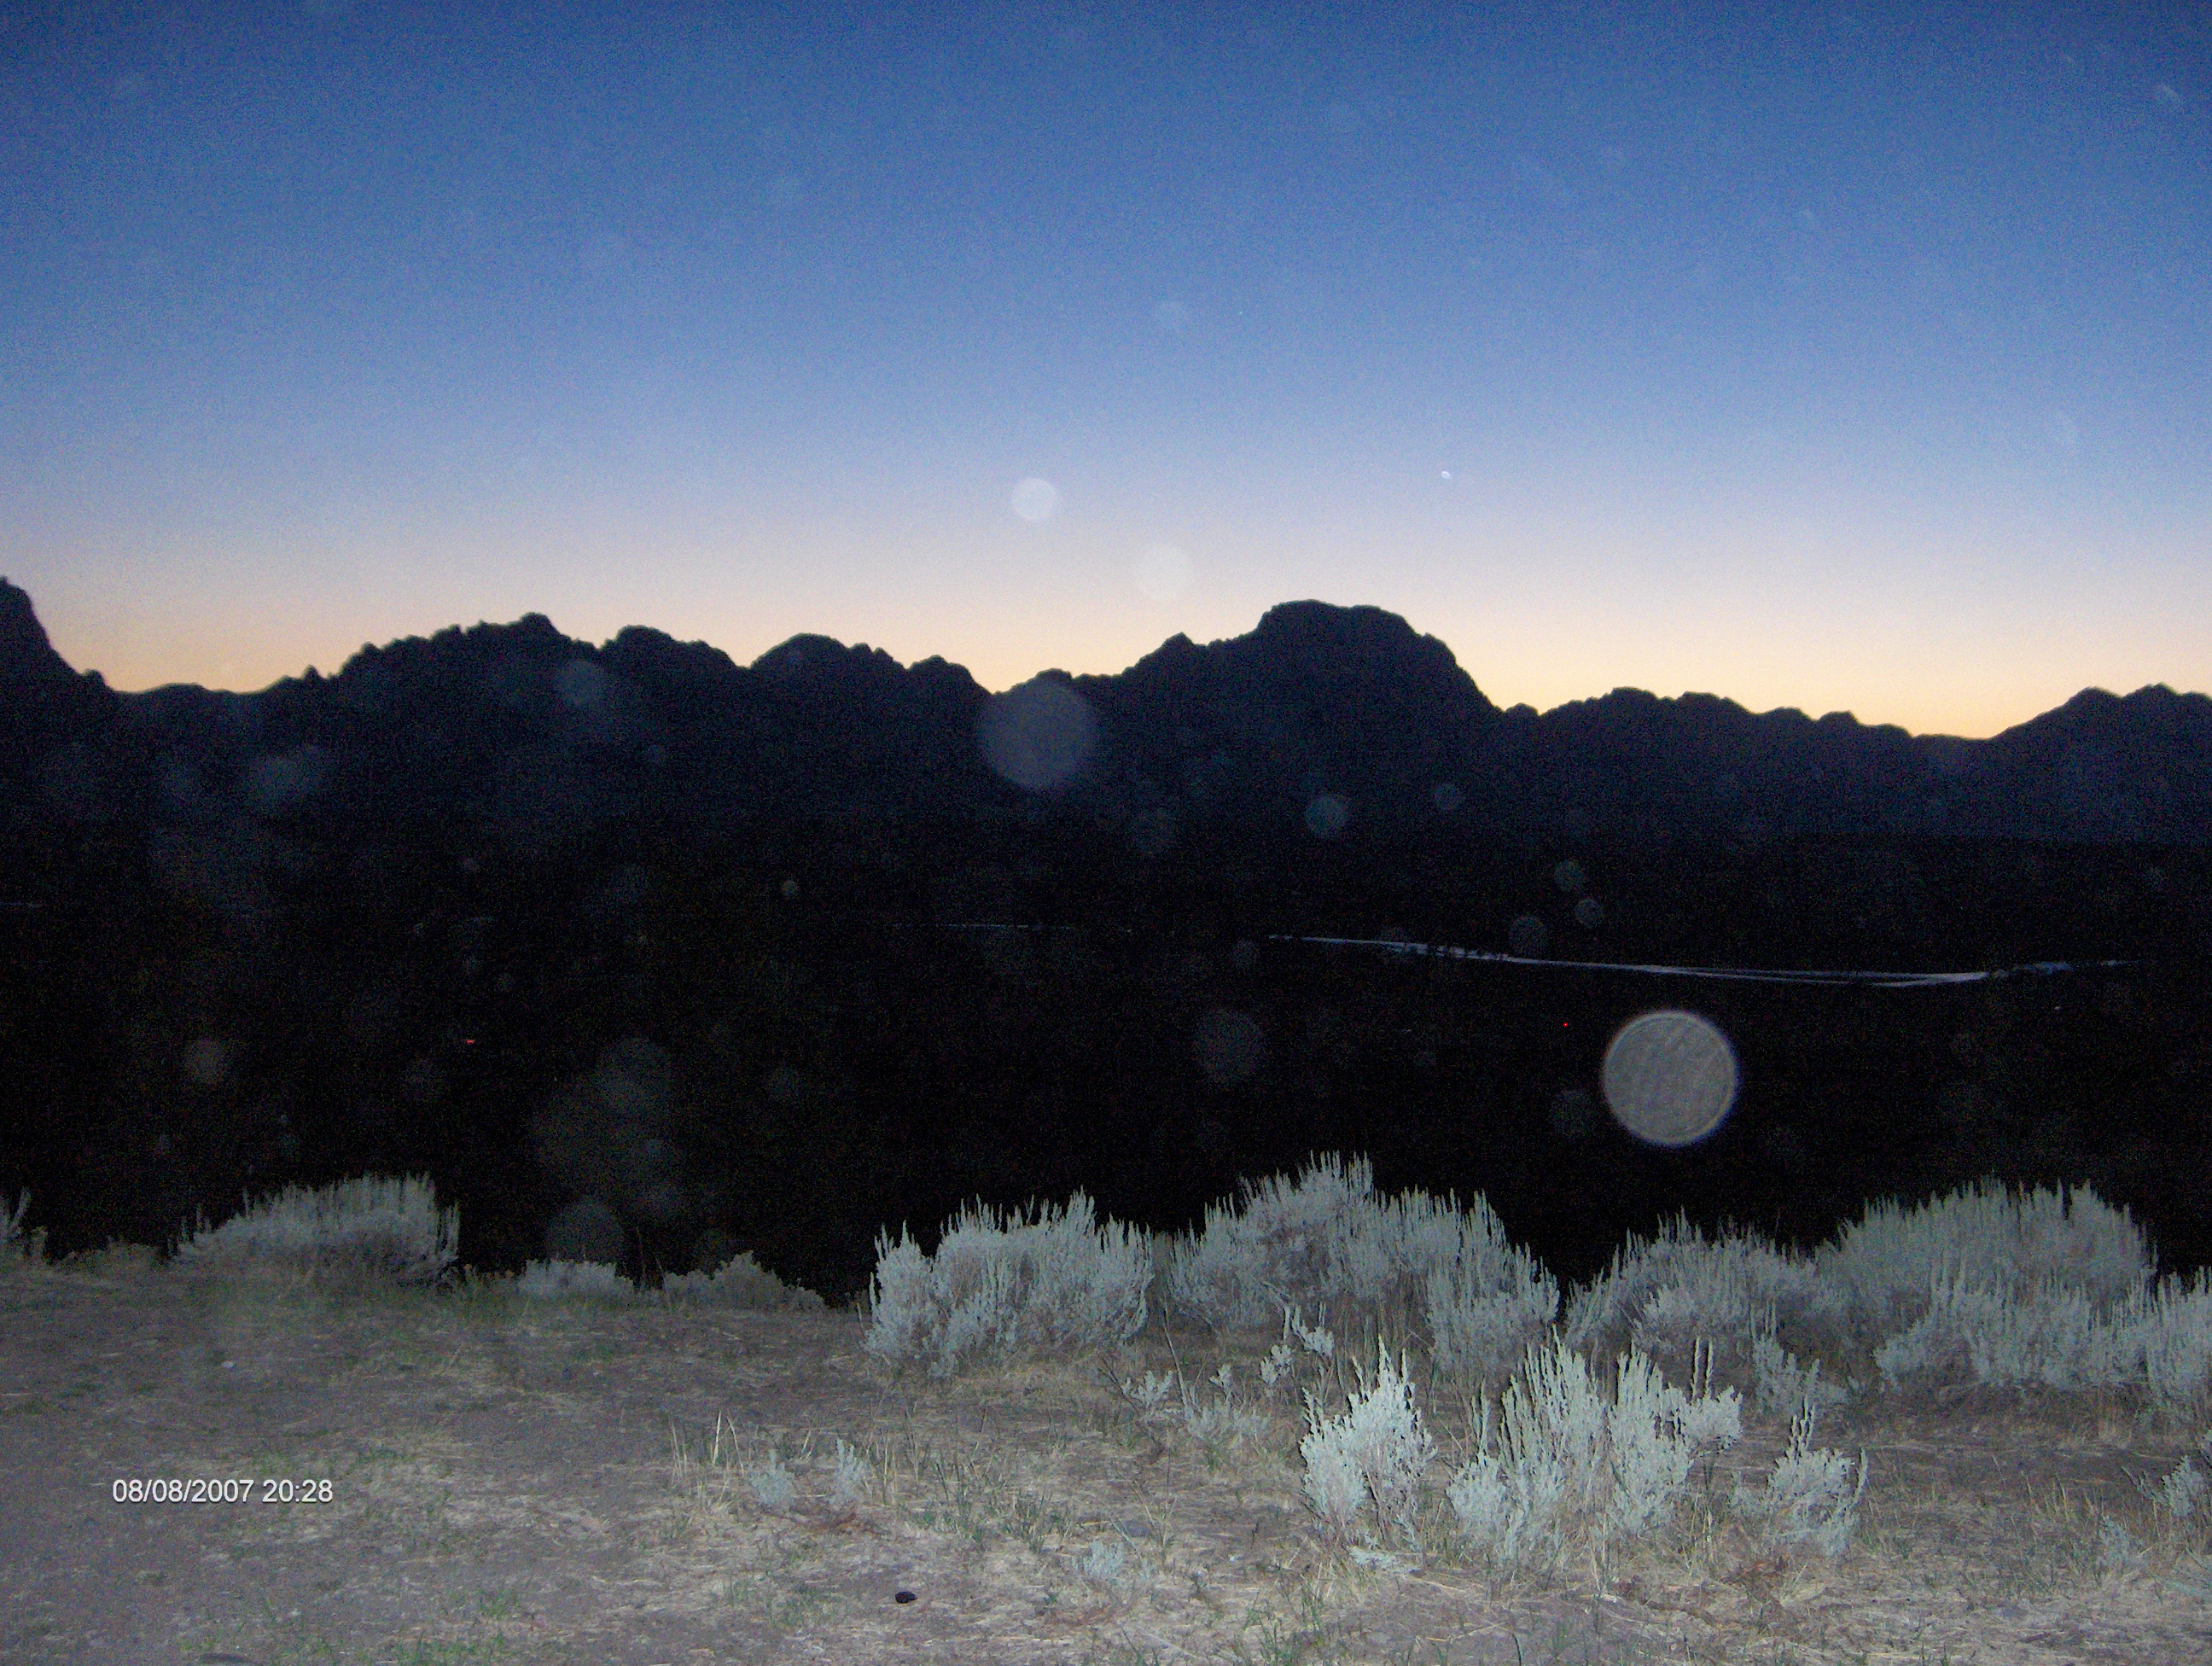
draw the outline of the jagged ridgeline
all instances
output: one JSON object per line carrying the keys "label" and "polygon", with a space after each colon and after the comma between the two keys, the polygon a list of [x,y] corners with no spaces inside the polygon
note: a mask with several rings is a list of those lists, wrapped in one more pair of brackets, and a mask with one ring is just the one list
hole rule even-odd
{"label": "jagged ridgeline", "polygon": [[903,667],[881,650],[802,635],[740,667],[719,649],[634,626],[599,647],[567,639],[543,615],[362,648],[334,678],[309,673],[246,696],[181,685],[121,695],[55,654],[24,591],[0,581],[0,777],[11,825],[178,823],[226,806],[290,830],[381,836],[431,812],[529,846],[641,815],[679,831],[787,818],[861,825],[887,818],[1024,822],[1037,810],[1121,826],[1139,851],[1199,828],[1328,839],[1474,827],[1583,839],[1635,831],[1640,842],[1893,835],[2200,845],[2212,838],[2212,699],[2150,686],[2120,699],[2098,690],[1984,742],[1863,727],[1848,714],[1752,713],[1711,694],[1663,700],[1629,688],[1546,712],[1492,705],[1443,644],[1382,610],[1298,601],[1271,609],[1249,635],[1200,646],[1178,635],[1122,673],[1072,677],[1053,671],[996,697],[940,658]]}

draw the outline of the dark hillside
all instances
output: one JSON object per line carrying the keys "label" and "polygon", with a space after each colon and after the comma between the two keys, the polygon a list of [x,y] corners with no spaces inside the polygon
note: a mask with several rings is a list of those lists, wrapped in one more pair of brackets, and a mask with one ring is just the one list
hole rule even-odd
{"label": "dark hillside", "polygon": [[[1009,1206],[1085,1189],[1107,1212],[1164,1228],[1317,1149],[1370,1153],[1381,1184],[1487,1195],[1516,1238],[1571,1276],[1679,1208],[1813,1241],[1879,1195],[1923,1195],[1976,1179],[2082,1183],[2136,1211],[2172,1262],[2212,1262],[2197,1182],[2212,1126],[2206,700],[2157,690],[2080,700],[1986,744],[1622,691],[1546,714],[1496,709],[1440,645],[1379,610],[1287,605],[1231,643],[1170,642],[1116,678],[1051,677],[992,697],[959,670],[805,636],[750,666],[635,628],[600,649],[567,641],[542,617],[365,649],[342,671],[240,697],[182,688],[121,696],[59,663],[19,591],[0,592],[0,1189],[62,1252],[121,1237],[159,1243],[285,1184],[423,1171],[462,1213],[464,1259],[508,1268],[547,1254],[549,1222],[589,1197],[623,1221],[631,1270],[688,1268],[701,1243],[733,1240],[788,1277],[840,1294],[866,1281],[877,1231],[908,1221],[926,1240],[968,1198]],[[1700,1012],[1729,1037],[1741,1073],[1732,1115],[1694,1146],[1649,1147],[1611,1120],[1598,1077],[1609,1038],[1638,1012],[1671,1006]],[[1852,973],[1995,974],[1896,988]]]}

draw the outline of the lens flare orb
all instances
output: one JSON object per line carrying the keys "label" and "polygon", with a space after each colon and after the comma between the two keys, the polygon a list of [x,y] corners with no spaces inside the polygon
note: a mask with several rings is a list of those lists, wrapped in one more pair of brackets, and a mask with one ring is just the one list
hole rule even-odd
{"label": "lens flare orb", "polygon": [[1737,1096],[1741,1079],[1735,1051],[1726,1035],[1710,1020],[1687,1011],[1665,1010],[1644,1013],[1628,1022],[1614,1035],[1605,1053],[1600,1084],[1608,1107],[1623,1128],[1645,1143],[1668,1148],[1685,1147],[1708,1138],[1727,1116]]}

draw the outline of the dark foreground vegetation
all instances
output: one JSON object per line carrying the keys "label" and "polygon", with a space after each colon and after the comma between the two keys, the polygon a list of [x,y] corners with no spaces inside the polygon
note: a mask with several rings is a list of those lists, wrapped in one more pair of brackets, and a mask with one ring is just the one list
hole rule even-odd
{"label": "dark foreground vegetation", "polygon": [[[1895,838],[1662,848],[1528,836],[1393,846],[1380,839],[1177,842],[1142,858],[1110,836],[1042,818],[1007,827],[787,825],[717,842],[660,841],[641,828],[526,854],[431,824],[371,850],[249,830],[18,834],[3,856],[13,905],[0,912],[0,1196],[21,1194],[57,1256],[117,1239],[160,1244],[285,1185],[421,1172],[462,1213],[464,1262],[489,1272],[558,1253],[651,1280],[750,1250],[761,1265],[837,1300],[866,1284],[878,1231],[908,1222],[923,1242],[967,1199],[1006,1207],[1086,1189],[1103,1213],[1164,1231],[1189,1226],[1241,1177],[1291,1170],[1317,1150],[1368,1152],[1380,1187],[1485,1195],[1517,1241],[1571,1280],[1676,1211],[1811,1244],[1880,1196],[1925,1197],[1974,1181],[2087,1184],[2145,1226],[2167,1272],[2212,1262],[2200,1199],[2212,1126],[2207,862],[2203,851]],[[1685,1006],[1718,1024],[1736,1048],[1743,1084],[1732,1116],[1710,1140],[1676,1152],[1644,1146],[1608,1116],[1598,1073],[1607,1037],[1638,1012]],[[1734,968],[1975,971],[2063,960],[2072,968],[1908,988],[1707,979],[1526,961]],[[1331,936],[1516,953],[1511,964],[1291,940]]]}

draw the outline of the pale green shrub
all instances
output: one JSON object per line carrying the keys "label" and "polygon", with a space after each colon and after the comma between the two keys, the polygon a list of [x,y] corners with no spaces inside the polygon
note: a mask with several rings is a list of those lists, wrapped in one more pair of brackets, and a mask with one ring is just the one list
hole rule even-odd
{"label": "pale green shrub", "polygon": [[[2206,1511],[2207,1493],[2212,1493],[2212,1483],[2196,1468],[2192,1457],[2185,1457],[2182,1462],[2154,1487],[2146,1477],[2136,1477],[2136,1487],[2160,1509],[2179,1522],[2202,1518]],[[2212,1430],[2206,1431],[2200,1438],[2199,1450],[2209,1462],[2212,1462]]]}
{"label": "pale green shrub", "polygon": [[840,1436],[836,1441],[836,1453],[830,1496],[832,1505],[841,1509],[856,1504],[874,1476],[873,1468],[868,1460]]}
{"label": "pale green shrub", "polygon": [[2003,1286],[1980,1288],[1954,1274],[1930,1281],[1929,1310],[1922,1318],[1879,1347],[1875,1357],[1886,1382],[1893,1385],[1909,1375],[1931,1373],[2001,1386],[2038,1383],[2068,1392],[2114,1387],[2140,1377],[2142,1346],[2131,1326],[2110,1322],[2080,1293],[2046,1282],[2027,1292]]}
{"label": "pale green shrub", "polygon": [[1371,1164],[1357,1158],[1348,1176],[1340,1158],[1331,1154],[1315,1159],[1294,1182],[1277,1175],[1261,1183],[1240,1182],[1246,1198],[1243,1207],[1207,1206],[1203,1228],[1194,1242],[1179,1238],[1167,1278],[1170,1296],[1178,1306],[1218,1327],[1234,1329],[1271,1323],[1277,1310],[1294,1300],[1326,1299],[1340,1282],[1334,1250],[1354,1230],[1349,1224],[1373,1207]]}
{"label": "pale green shrub", "polygon": [[1485,1400],[1476,1450],[1446,1493],[1463,1534],[1499,1573],[1554,1567],[1571,1533],[1581,1531],[1602,1542],[1647,1532],[1670,1512],[1681,1493],[1694,1453],[1710,1443],[1730,1445],[1741,1436],[1738,1395],[1691,1398],[1663,1382],[1649,1360],[1632,1349],[1620,1359],[1613,1397],[1602,1395],[1582,1359],[1556,1339],[1548,1347],[1529,1347],[1523,1377],[1509,1384],[1502,1401],[1503,1426],[1499,1451],[1492,1454],[1490,1405]]}
{"label": "pale green shrub", "polygon": [[1934,1288],[1948,1279],[1981,1290],[2024,1291],[2039,1286],[2073,1292],[2098,1304],[2118,1304],[2143,1291],[2154,1271],[2143,1235],[2125,1210],[2113,1211],[2085,1186],[2064,1193],[2042,1189],[2020,1194],[1980,1183],[1908,1210],[1882,1201],[1814,1253],[1814,1268],[1849,1315],[1859,1339],[1869,1347],[1906,1330],[1929,1314]]}
{"label": "pale green shrub", "polygon": [[1431,1359],[1439,1371],[1469,1378],[1508,1368],[1530,1341],[1547,1332],[1559,1308],[1558,1283],[1525,1253],[1513,1248],[1488,1203],[1478,1195],[1468,1211],[1417,1190],[1384,1199],[1375,1195],[1371,1163],[1329,1154],[1312,1160],[1300,1177],[1243,1183],[1241,1207],[1209,1206],[1200,1233],[1176,1241],[1166,1284],[1175,1305],[1220,1329],[1255,1329],[1295,1303],[1342,1315],[1398,1310],[1418,1313]]}
{"label": "pale green shrub", "polygon": [[2163,1280],[2153,1295],[2131,1310],[2141,1349],[2143,1373],[2154,1413],[2171,1423],[2194,1421],[2212,1412],[2212,1270],[2200,1269],[2185,1286],[2177,1274]]}
{"label": "pale green shrub", "polygon": [[1514,1251],[1513,1256],[1479,1256],[1429,1270],[1424,1284],[1422,1311],[1432,1362],[1437,1371],[1465,1380],[1501,1377],[1533,1342],[1548,1334],[1559,1309],[1558,1281],[1527,1257]]}
{"label": "pale green shrub", "polygon": [[[1205,1403],[1177,1377],[1146,1371],[1141,1382],[1123,1378],[1120,1392],[1145,1422],[1177,1422],[1202,1446],[1218,1453],[1231,1446],[1263,1438],[1272,1426],[1266,1413],[1236,1404],[1233,1368],[1224,1361],[1210,1379],[1221,1395],[1218,1402]],[[1269,1386],[1273,1385],[1274,1375],[1264,1363],[1261,1370]],[[1166,1404],[1171,1393],[1179,1396],[1173,1409]]]}
{"label": "pale green shrub", "polygon": [[547,1262],[532,1261],[513,1286],[518,1294],[535,1299],[592,1298],[626,1301],[636,1295],[636,1286],[611,1263],[558,1261]]}
{"label": "pale green shrub", "polygon": [[710,1273],[695,1272],[663,1278],[663,1297],[671,1303],[690,1303],[750,1310],[823,1310],[823,1299],[813,1291],[788,1285],[771,1272],[760,1267],[751,1252],[744,1252]]}
{"label": "pale green shrub", "polygon": [[1876,1350],[1875,1359],[1887,1383],[1923,1375],[2001,1386],[2034,1384],[2075,1393],[2141,1383],[2148,1388],[2151,1413],[2171,1422],[2194,1420],[2212,1396],[2212,1277],[2201,1270],[2190,1288],[2171,1277],[2154,1292],[2133,1292],[2122,1302],[2100,1302],[2047,1278],[2028,1289],[2008,1284],[1980,1287],[1954,1274],[1931,1280],[1926,1315]]}
{"label": "pale green shrub", "polygon": [[894,1366],[927,1359],[931,1375],[947,1377],[978,1352],[1080,1348],[1128,1341],[1143,1327],[1152,1269],[1147,1237],[1123,1223],[1095,1224],[1091,1201],[1079,1189],[1060,1213],[1044,1207],[1033,1220],[970,1207],[946,1229],[934,1257],[924,1255],[903,1229],[896,1243],[878,1233],[877,1269],[871,1288],[872,1322],[863,1344],[870,1353]]}
{"label": "pale green shrub", "polygon": [[768,1511],[789,1511],[798,1497],[796,1482],[780,1455],[772,1452],[763,1465],[744,1467],[744,1474],[758,1506]]}
{"label": "pale green shrub", "polygon": [[1820,1283],[1809,1260],[1782,1253],[1763,1240],[1744,1233],[1711,1243],[1680,1213],[1654,1242],[1632,1236],[1606,1272],[1576,1294],[1563,1329],[1566,1342],[1577,1352],[1600,1358],[1632,1347],[1667,1370],[1693,1371],[1702,1341],[1711,1378],[1754,1395],[1759,1413],[1770,1416],[1793,1408],[1814,1392],[1832,1405],[1849,1398],[1844,1386],[1816,1386],[1820,1366],[1802,1367],[1796,1353],[1840,1347],[1847,1325],[1841,1303]]}
{"label": "pale green shrub", "polygon": [[[1668,1384],[1652,1363],[1634,1348],[1620,1357],[1610,1394],[1597,1385],[1583,1360],[1558,1340],[1526,1350],[1523,1371],[1502,1395],[1502,1438],[1493,1451],[1492,1408],[1485,1397],[1474,1452],[1444,1489],[1461,1538],[1479,1552],[1494,1574],[1553,1571],[1570,1541],[1589,1541],[1602,1558],[1612,1545],[1654,1532],[1672,1521],[1697,1453],[1710,1446],[1731,1447],[1741,1436],[1739,1395],[1701,1392],[1695,1367],[1689,1395]],[[1303,1488],[1308,1505],[1338,1542],[1389,1536],[1418,1551],[1422,1541],[1421,1481],[1435,1458],[1435,1444],[1422,1423],[1412,1384],[1383,1347],[1371,1387],[1362,1372],[1342,1414],[1329,1416],[1309,1390]],[[1839,1500],[1843,1460],[1805,1450],[1814,1410],[1808,1403],[1791,1446],[1762,1493],[1738,1487],[1736,1505],[1772,1536],[1839,1554],[1848,1540],[1857,1497]],[[1363,1546],[1352,1554],[1375,1566],[1381,1553]]]}
{"label": "pale green shrub", "polygon": [[1831,1450],[1809,1451],[1808,1445],[1817,1416],[1817,1406],[1809,1400],[1792,1424],[1792,1439],[1762,1493],[1737,1486],[1730,1507],[1740,1517],[1765,1525],[1769,1543],[1809,1542],[1824,1555],[1836,1559],[1845,1550],[1868,1475],[1865,1452],[1860,1454],[1856,1487],[1847,1501],[1843,1496],[1850,1467],[1848,1460]]}
{"label": "pale green shrub", "polygon": [[1076,1565],[1077,1575],[1087,1582],[1118,1590],[1125,1582],[1127,1557],[1125,1547],[1119,1542],[1100,1539],[1090,1544]]}
{"label": "pale green shrub", "polygon": [[1393,1367],[1387,1347],[1379,1348],[1376,1381],[1370,1389],[1362,1377],[1343,1414],[1326,1417],[1311,1389],[1305,1392],[1309,1431],[1299,1445],[1307,1469],[1302,1487],[1308,1502],[1336,1539],[1348,1538],[1358,1525],[1364,1506],[1371,1505],[1376,1522],[1409,1544],[1419,1544],[1419,1484],[1436,1450],[1415,1408],[1413,1385]]}
{"label": "pale green shrub", "polygon": [[339,1268],[405,1284],[435,1284],[443,1280],[454,1263],[459,1208],[438,1212],[428,1177],[393,1180],[368,1176],[314,1191],[288,1186],[281,1195],[210,1231],[203,1219],[198,1231],[178,1246],[173,1259],[177,1265],[271,1266],[304,1273]]}

